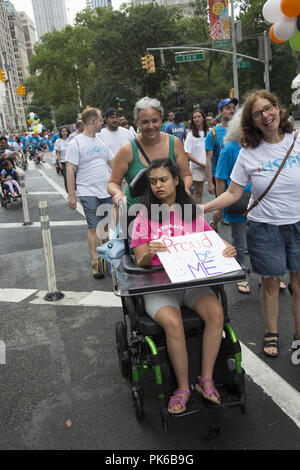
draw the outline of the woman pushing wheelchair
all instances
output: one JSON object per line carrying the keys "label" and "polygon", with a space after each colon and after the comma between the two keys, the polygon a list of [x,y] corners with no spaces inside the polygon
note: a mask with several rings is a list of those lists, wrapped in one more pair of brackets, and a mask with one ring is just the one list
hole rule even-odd
{"label": "woman pushing wheelchair", "polygon": [[[192,289],[174,292],[163,292],[144,295],[145,309],[148,315],[164,329],[166,336],[168,354],[176,379],[178,388],[173,392],[168,405],[168,411],[172,414],[179,414],[185,411],[190,394],[188,375],[188,360],[185,337],[180,307],[185,306],[193,310],[205,323],[202,346],[202,356],[201,375],[195,388],[206,399],[218,405],[222,402],[214,384],[213,377],[214,367],[222,339],[224,317],[222,306],[217,298],[208,287],[197,287]],[[137,264],[144,267],[161,264],[157,253],[166,250],[165,246],[159,239],[166,237],[183,235],[197,231],[211,231],[212,229],[198,214],[196,205],[186,192],[184,183],[180,176],[180,171],[177,165],[167,158],[152,160],[147,171],[147,185],[146,192],[141,201],[143,208],[135,219],[132,232],[131,243],[135,256]],[[236,249],[224,240],[226,247],[222,254],[226,257],[232,257],[236,256]],[[184,211],[186,207],[190,208],[187,215]],[[160,209],[155,212],[154,207]]]}

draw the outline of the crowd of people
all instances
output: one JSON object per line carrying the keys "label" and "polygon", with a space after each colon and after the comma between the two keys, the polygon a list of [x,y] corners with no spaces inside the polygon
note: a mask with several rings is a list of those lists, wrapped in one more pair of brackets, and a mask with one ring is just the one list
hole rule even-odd
{"label": "crowd of people", "polygon": [[[225,240],[224,256],[236,257],[243,269],[249,274],[250,270],[245,261],[245,254],[249,253],[252,271],[261,277],[260,304],[266,327],[262,345],[262,352],[269,357],[277,357],[279,353],[278,317],[279,311],[279,290],[282,285],[282,277],[289,273],[295,330],[294,339],[300,339],[300,204],[297,190],[300,173],[300,140],[276,96],[263,90],[258,90],[247,97],[242,107],[236,112],[238,101],[234,98],[226,98],[219,101],[217,118],[207,117],[201,108],[191,112],[187,126],[183,121],[184,116],[181,111],[167,112],[167,121],[163,123],[163,109],[158,99],[145,97],[137,102],[134,109],[134,128],[116,108],[109,108],[104,112],[105,127],[100,109],[90,108],[84,110],[73,133],[64,125],[47,143],[48,149],[56,153],[57,165],[63,176],[69,207],[75,210],[79,198],[84,210],[88,227],[88,241],[93,277],[104,277],[97,265],[97,247],[108,238],[99,239],[97,228],[106,218],[100,208],[105,205],[118,207],[122,199],[129,207],[140,201],[131,197],[129,185],[141,170],[148,169],[143,203],[146,208],[154,204],[165,204],[170,208],[175,203],[195,207],[202,202],[205,181],[211,200],[204,205],[204,213],[213,212],[211,223],[203,222],[203,231],[212,230],[218,231],[219,222],[230,224],[232,244]],[[145,296],[145,307],[148,314],[163,327],[166,333],[169,357],[174,369],[178,386],[169,403],[170,414],[184,412],[190,394],[188,381],[187,355],[180,309],[180,305],[189,305],[205,322],[202,369],[196,389],[207,399],[219,405],[220,397],[213,383],[213,370],[221,340],[223,316],[221,305],[207,288],[196,288],[187,295],[159,294],[155,299]],[[163,223],[140,211],[134,221],[131,244],[138,265],[147,266],[160,263],[156,253],[165,249],[160,240],[164,235]],[[169,237],[194,232],[193,223],[197,216],[193,215],[188,231],[175,212],[172,223],[167,225]],[[250,295],[249,279],[237,284],[238,292]],[[19,145],[38,145],[36,139],[24,136]],[[4,136],[0,141],[0,153],[4,154],[9,140]],[[244,212],[248,205],[250,211],[247,217]]]}

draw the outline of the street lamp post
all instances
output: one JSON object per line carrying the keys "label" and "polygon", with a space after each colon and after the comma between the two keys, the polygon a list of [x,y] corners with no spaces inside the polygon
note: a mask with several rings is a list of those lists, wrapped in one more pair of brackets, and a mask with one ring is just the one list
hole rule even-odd
{"label": "street lamp post", "polygon": [[233,68],[233,72],[234,92],[235,96],[234,96],[238,101],[239,99],[239,88],[238,81],[237,60],[236,39],[236,32],[234,20],[234,0],[231,0],[231,19],[232,39],[232,48]]}

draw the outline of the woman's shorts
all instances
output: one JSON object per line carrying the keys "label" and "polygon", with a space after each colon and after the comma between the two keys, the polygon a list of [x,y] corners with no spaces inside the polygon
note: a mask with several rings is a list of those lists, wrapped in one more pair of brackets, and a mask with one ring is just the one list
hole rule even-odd
{"label": "woman's shorts", "polygon": [[88,228],[96,228],[101,221],[105,217],[110,217],[110,214],[106,213],[104,215],[100,215],[101,211],[99,210],[101,205],[105,204],[109,206],[113,207],[112,198],[110,197],[102,199],[98,198],[94,196],[80,196],[80,200],[84,211],[87,222]]}
{"label": "woman's shorts", "polygon": [[191,168],[192,180],[195,181],[203,182],[206,181],[207,177],[206,176],[206,172],[204,168],[200,168],[200,167],[198,168]]}
{"label": "woman's shorts", "polygon": [[157,311],[163,307],[169,306],[173,306],[179,310],[181,306],[185,306],[193,310],[195,304],[198,299],[202,296],[208,294],[213,294],[212,290],[208,287],[197,287],[199,288],[187,289],[183,290],[174,292],[164,292],[152,294],[147,294],[143,296],[144,300],[146,313],[154,320]]}
{"label": "woman's shorts", "polygon": [[300,272],[300,221],[295,224],[281,225],[280,226],[250,221],[247,236],[248,249],[250,257],[253,272],[265,277],[280,277],[285,275],[287,271],[294,272]]}

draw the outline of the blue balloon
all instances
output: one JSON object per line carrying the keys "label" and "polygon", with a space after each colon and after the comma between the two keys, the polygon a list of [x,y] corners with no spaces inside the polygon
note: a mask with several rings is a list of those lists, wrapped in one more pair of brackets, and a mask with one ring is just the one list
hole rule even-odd
{"label": "blue balloon", "polygon": [[297,18],[297,24],[296,22],[297,26],[298,31],[300,31],[300,14]]}

